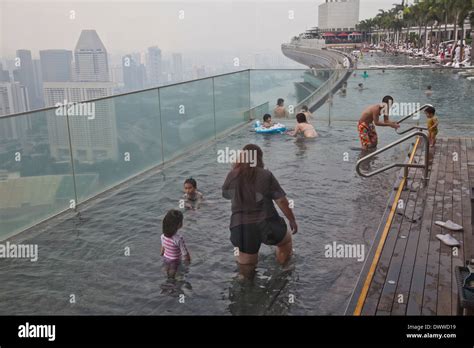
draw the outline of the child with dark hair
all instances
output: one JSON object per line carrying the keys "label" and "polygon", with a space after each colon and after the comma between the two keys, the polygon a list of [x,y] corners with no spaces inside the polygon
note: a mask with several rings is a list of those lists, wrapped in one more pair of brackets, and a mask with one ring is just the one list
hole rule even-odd
{"label": "child with dark hair", "polygon": [[270,114],[265,114],[263,117],[263,127],[266,128],[271,128],[273,125],[272,118]]}
{"label": "child with dark hair", "polygon": [[185,244],[183,236],[179,235],[178,231],[183,225],[183,214],[178,210],[171,209],[165,216],[162,223],[161,248],[161,255],[163,258],[165,268],[168,276],[170,277],[174,277],[182,257],[187,262],[191,262],[190,254]]}
{"label": "child with dark hair", "polygon": [[307,122],[307,121],[306,117],[304,113],[297,113],[296,118],[298,123],[294,130],[287,133],[291,136],[295,136],[299,133],[303,134],[305,138],[314,138],[318,136],[318,135],[313,126]]}
{"label": "child with dark hair", "polygon": [[279,118],[288,118],[289,114],[284,105],[284,99],[282,98],[278,98],[276,107],[274,108],[273,113],[274,117]]}
{"label": "child with dark hair", "polygon": [[197,209],[204,198],[202,193],[198,191],[197,190],[197,184],[196,180],[192,178],[189,178],[185,180],[184,185],[184,192],[185,192],[183,196],[185,203],[185,208],[188,209]]}
{"label": "child with dark hair", "polygon": [[425,109],[425,113],[427,118],[427,125],[429,134],[429,138],[430,146],[434,147],[436,143],[436,137],[438,133],[438,127],[439,123],[438,119],[435,115],[436,111],[434,107],[428,107]]}
{"label": "child with dark hair", "polygon": [[313,115],[312,114],[309,110],[308,106],[307,105],[303,105],[301,108],[301,113],[303,113],[306,117],[307,120],[311,120]]}

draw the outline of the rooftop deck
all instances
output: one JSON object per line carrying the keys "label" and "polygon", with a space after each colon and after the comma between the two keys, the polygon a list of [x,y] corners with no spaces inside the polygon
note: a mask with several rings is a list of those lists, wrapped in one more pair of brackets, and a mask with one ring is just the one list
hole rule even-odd
{"label": "rooftop deck", "polygon": [[[471,191],[474,186],[474,138],[439,138],[431,157],[430,179],[426,181],[422,179],[423,168],[410,168],[406,190],[402,190],[403,178],[384,217],[386,221],[385,226],[377,235],[346,312],[347,315],[456,315],[458,296],[454,270],[456,266],[462,266],[466,260],[474,259],[471,196]],[[451,248],[440,242],[435,236],[441,233],[449,233],[461,243],[460,248]],[[438,220],[446,221],[450,220],[464,227],[463,231],[455,232],[444,229],[434,224]],[[423,147],[415,145],[411,160],[421,163]]]}

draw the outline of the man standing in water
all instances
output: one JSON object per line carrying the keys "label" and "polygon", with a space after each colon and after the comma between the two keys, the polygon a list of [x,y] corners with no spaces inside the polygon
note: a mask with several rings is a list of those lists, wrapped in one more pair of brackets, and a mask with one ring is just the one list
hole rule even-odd
{"label": "man standing in water", "polygon": [[[390,96],[385,96],[380,104],[371,105],[364,110],[358,123],[359,136],[363,150],[367,150],[376,148],[378,143],[378,137],[376,131],[375,126],[386,126],[398,129],[400,125],[389,120],[389,112],[393,104],[393,98]],[[381,114],[383,114],[384,120],[382,123],[379,119]]]}

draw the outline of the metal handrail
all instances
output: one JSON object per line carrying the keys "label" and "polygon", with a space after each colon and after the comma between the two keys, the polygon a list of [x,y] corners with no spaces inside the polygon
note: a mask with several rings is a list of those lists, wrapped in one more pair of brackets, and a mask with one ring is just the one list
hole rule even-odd
{"label": "metal handrail", "polygon": [[428,128],[426,127],[419,126],[415,126],[410,128],[409,128],[401,132],[398,132],[398,129],[397,132],[399,135],[402,135],[409,132],[410,131],[414,129],[422,131],[420,130],[428,130]]}
{"label": "metal handrail", "polygon": [[[400,124],[417,113],[429,107],[434,107],[430,104],[426,104],[424,105],[415,111],[396,122],[396,124]],[[413,129],[418,128],[422,129],[422,127],[413,127],[408,130],[402,131],[404,132],[399,132],[397,128],[396,132],[399,134],[404,134],[410,130]]]}
{"label": "metal handrail", "polygon": [[[429,159],[429,143],[428,136],[423,132],[417,131],[389,144],[382,148],[362,158],[357,162],[356,167],[356,171],[358,175],[368,178],[392,168],[397,167],[401,167],[405,168],[405,176],[407,176],[407,172],[408,168],[424,168],[424,174],[423,179],[428,179]],[[425,145],[424,164],[398,163],[394,163],[383,167],[379,169],[369,173],[363,173],[360,169],[361,164],[366,161],[381,153],[386,151],[391,148],[399,144],[404,142],[409,139],[416,136],[420,136],[424,138]]]}

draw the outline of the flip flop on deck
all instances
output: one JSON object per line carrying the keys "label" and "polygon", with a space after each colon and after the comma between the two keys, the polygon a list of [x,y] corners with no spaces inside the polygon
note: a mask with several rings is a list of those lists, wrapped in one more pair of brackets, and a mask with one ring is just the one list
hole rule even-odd
{"label": "flip flop on deck", "polygon": [[439,221],[435,221],[435,224],[453,231],[459,231],[463,230],[463,227],[455,223],[450,220],[445,221],[447,222]]}
{"label": "flip flop on deck", "polygon": [[446,245],[452,247],[460,246],[460,243],[455,238],[448,234],[442,235],[444,234],[437,234],[436,237],[438,239]]}

